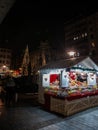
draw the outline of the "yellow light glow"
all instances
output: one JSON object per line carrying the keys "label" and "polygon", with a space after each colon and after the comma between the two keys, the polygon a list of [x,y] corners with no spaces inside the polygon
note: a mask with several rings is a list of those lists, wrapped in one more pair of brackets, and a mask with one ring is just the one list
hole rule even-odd
{"label": "yellow light glow", "polygon": [[3,68],[6,68],[5,64],[4,66],[3,64]]}
{"label": "yellow light glow", "polygon": [[70,51],[69,53],[68,51],[69,56],[74,56],[75,52],[74,51]]}

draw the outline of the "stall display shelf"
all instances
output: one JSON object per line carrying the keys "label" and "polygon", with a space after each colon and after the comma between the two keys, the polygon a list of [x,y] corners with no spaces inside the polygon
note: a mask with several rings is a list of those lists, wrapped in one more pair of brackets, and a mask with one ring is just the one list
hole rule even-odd
{"label": "stall display shelf", "polygon": [[98,106],[98,89],[93,89],[87,88],[89,89],[85,88],[87,89],[83,89],[83,91],[75,91],[65,96],[57,95],[57,93],[53,92],[53,89],[52,91],[48,91],[44,93],[45,97],[44,95],[45,101],[45,107],[50,109],[47,110],[61,114],[65,116],[68,116],[81,111],[91,107]]}
{"label": "stall display shelf", "polygon": [[98,106],[98,95],[94,95],[96,96],[89,96],[78,99],[73,100],[69,101],[66,99],[60,99],[53,96],[51,96],[51,102],[50,107],[51,109],[50,110],[54,112],[56,112],[65,116],[68,116],[84,110],[88,108],[95,107],[93,106]]}

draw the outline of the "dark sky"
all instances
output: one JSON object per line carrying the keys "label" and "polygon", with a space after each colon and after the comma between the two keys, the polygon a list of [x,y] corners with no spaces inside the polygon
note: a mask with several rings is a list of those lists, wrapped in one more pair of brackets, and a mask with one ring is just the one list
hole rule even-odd
{"label": "dark sky", "polygon": [[1,26],[1,33],[0,31],[1,37],[1,44],[14,50],[15,50],[15,52],[21,51],[25,48],[27,44],[30,46],[31,50],[33,50],[38,46],[41,41],[46,40],[55,47],[55,46],[59,48],[60,47],[58,46],[63,47],[64,41],[64,22],[68,19],[78,16],[80,14],[88,14],[94,12],[98,9],[97,4],[97,0],[93,0],[92,2],[89,0],[84,1],[82,0],[77,0],[79,1],[73,0],[57,0],[59,1],[54,0],[54,3],[53,0],[17,0],[16,2],[7,15],[3,22]]}

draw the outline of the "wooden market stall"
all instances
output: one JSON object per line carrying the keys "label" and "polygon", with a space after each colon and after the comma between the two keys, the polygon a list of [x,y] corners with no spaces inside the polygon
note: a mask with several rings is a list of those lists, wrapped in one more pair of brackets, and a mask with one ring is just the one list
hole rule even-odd
{"label": "wooden market stall", "polygon": [[40,73],[39,96],[39,103],[42,104],[45,109],[55,112],[59,113],[65,116],[71,115],[78,112],[88,108],[93,107],[98,105],[98,92],[97,73],[98,67],[90,57],[85,57],[87,58],[82,57],[80,58],[74,58],[66,60],[62,60],[51,63],[45,66],[40,69]]}

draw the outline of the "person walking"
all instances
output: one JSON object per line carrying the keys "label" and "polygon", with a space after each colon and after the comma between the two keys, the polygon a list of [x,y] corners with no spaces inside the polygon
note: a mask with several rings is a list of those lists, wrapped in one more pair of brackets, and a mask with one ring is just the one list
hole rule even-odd
{"label": "person walking", "polygon": [[6,105],[8,105],[8,106],[12,104],[13,104],[13,103],[15,99],[15,83],[13,78],[14,77],[8,76],[6,82],[6,87],[5,85],[6,93]]}
{"label": "person walking", "polygon": [[5,98],[5,94],[6,92],[3,86],[3,83],[0,75],[0,100],[2,103],[3,104],[4,104]]}

